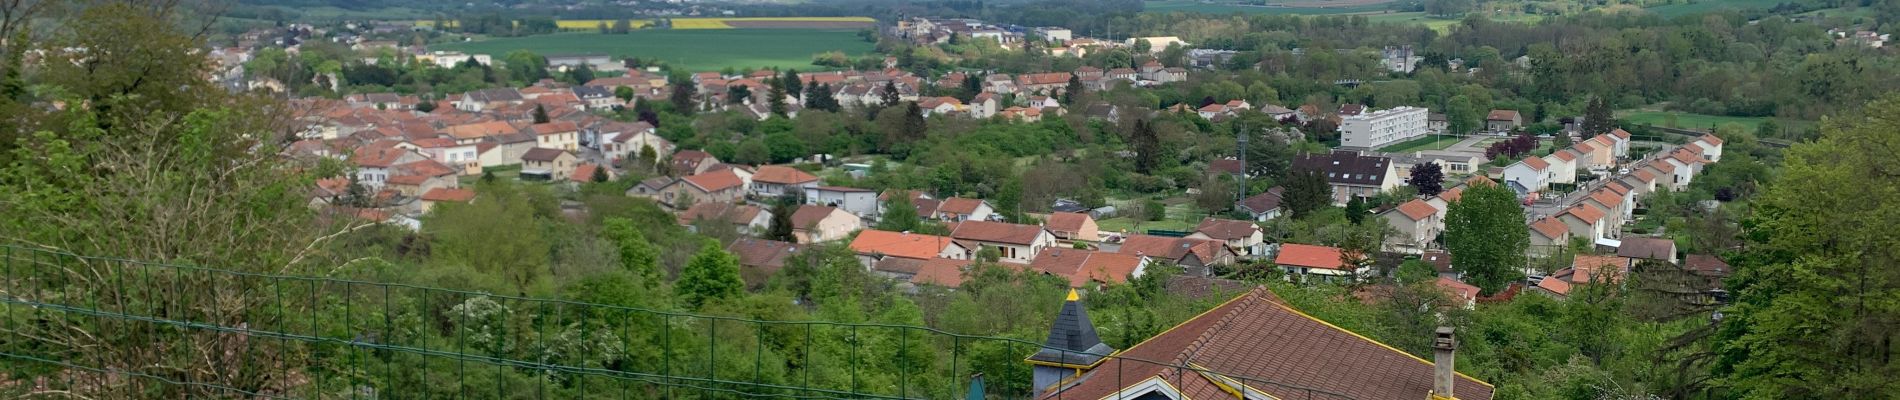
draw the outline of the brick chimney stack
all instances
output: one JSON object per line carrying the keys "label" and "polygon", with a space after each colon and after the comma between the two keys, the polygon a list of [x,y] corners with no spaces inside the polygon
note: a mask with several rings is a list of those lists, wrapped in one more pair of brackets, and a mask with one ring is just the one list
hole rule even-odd
{"label": "brick chimney stack", "polygon": [[1433,342],[1434,360],[1434,379],[1432,399],[1455,399],[1454,392],[1454,384],[1456,377],[1454,365],[1455,350],[1457,346],[1453,327],[1441,327],[1436,328]]}

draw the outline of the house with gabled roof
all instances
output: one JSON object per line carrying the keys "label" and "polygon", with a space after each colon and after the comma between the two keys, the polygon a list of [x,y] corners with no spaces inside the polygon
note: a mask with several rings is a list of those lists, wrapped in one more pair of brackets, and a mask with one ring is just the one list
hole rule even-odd
{"label": "house with gabled roof", "polygon": [[1612,227],[1612,231],[1633,216],[1633,205],[1628,196],[1618,193],[1615,189],[1604,187],[1591,192],[1580,201],[1583,203],[1591,205],[1605,212],[1605,217],[1609,221],[1608,226]]}
{"label": "house with gabled roof", "polygon": [[1508,166],[1504,169],[1503,178],[1507,186],[1521,197],[1529,194],[1545,190],[1554,177],[1550,164],[1540,157],[1528,156],[1522,160]]}
{"label": "house with gabled roof", "polygon": [[742,199],[747,185],[745,180],[732,169],[722,169],[716,171],[682,177],[665,186],[659,191],[657,200],[675,208],[687,208],[697,204],[709,202],[735,202]]}
{"label": "house with gabled roof", "polygon": [[940,258],[944,259],[967,260],[972,256],[975,250],[949,237],[905,232],[892,232],[873,229],[860,230],[848,246],[856,254],[859,261],[867,270],[875,271],[875,266],[887,258],[903,258],[920,261]]}
{"label": "house with gabled roof", "polygon": [[1275,255],[1274,263],[1286,273],[1289,280],[1313,279],[1355,281],[1371,271],[1370,267],[1348,263],[1346,251],[1335,247],[1288,243],[1280,246],[1279,252]]}
{"label": "house with gabled roof", "polygon": [[1548,165],[1550,176],[1549,183],[1564,184],[1575,184],[1578,172],[1578,164],[1579,158],[1577,154],[1567,149],[1562,149],[1542,158]]}
{"label": "house with gabled roof", "polygon": [[1645,237],[1632,237],[1622,240],[1618,247],[1617,256],[1640,260],[1650,260],[1666,262],[1673,264],[1678,263],[1677,247],[1674,241],[1667,238]]}
{"label": "house with gabled roof", "polygon": [[432,159],[423,159],[393,166],[390,170],[390,176],[384,188],[388,190],[393,190],[405,196],[415,197],[438,188],[459,188],[459,182],[457,178],[457,170]]}
{"label": "house with gabled roof", "polygon": [[1148,258],[1118,253],[1089,250],[1071,249],[1057,247],[1044,250],[1029,263],[1029,268],[1039,272],[1064,278],[1072,288],[1084,288],[1094,284],[1121,284],[1143,275],[1148,264]]}
{"label": "house with gabled roof", "polygon": [[1719,162],[1722,154],[1723,139],[1711,134],[1706,134],[1689,143],[1697,146],[1701,149],[1700,153],[1707,162]]}
{"label": "house with gabled roof", "polygon": [[1514,110],[1491,110],[1488,114],[1486,120],[1486,126],[1489,131],[1498,132],[1510,131],[1523,125],[1523,120],[1519,113]]}
{"label": "house with gabled roof", "polygon": [[859,230],[864,228],[862,219],[857,216],[836,207],[812,205],[803,205],[798,207],[791,217],[792,233],[799,243],[817,243],[840,240]]}
{"label": "house with gabled roof", "polygon": [[763,287],[768,280],[784,267],[789,259],[796,254],[801,246],[795,243],[751,238],[740,238],[727,245],[726,250],[736,256],[740,269],[740,276],[749,288],[757,289]]}
{"label": "house with gabled roof", "polygon": [[1658,159],[1657,163],[1667,163],[1672,165],[1679,185],[1684,188],[1691,182],[1697,173],[1699,173],[1704,163],[1700,155],[1686,149],[1679,148]]}
{"label": "house with gabled roof", "polygon": [[1268,254],[1270,250],[1263,231],[1259,226],[1252,222],[1208,217],[1203,219],[1196,227],[1193,233],[1185,237],[1191,239],[1202,239],[1222,241],[1228,249],[1240,256],[1247,257],[1264,256]]}
{"label": "house with gabled roof", "polygon": [[1596,284],[1621,284],[1630,272],[1633,265],[1632,259],[1617,256],[1579,255],[1574,258],[1571,266],[1557,271],[1539,281],[1535,287],[1536,291],[1561,299],[1566,298],[1578,287]]}
{"label": "house with gabled roof", "polygon": [[749,193],[757,196],[774,197],[789,195],[803,195],[807,189],[818,187],[819,178],[812,174],[789,166],[769,165],[759,167],[751,179],[752,185]]}
{"label": "house with gabled roof", "polygon": [[1614,152],[1614,156],[1619,158],[1628,157],[1628,153],[1632,137],[1631,133],[1620,128],[1616,128],[1607,134],[1614,143],[1612,148]]}
{"label": "house with gabled roof", "polygon": [[772,212],[761,207],[745,204],[737,204],[725,202],[705,202],[692,205],[684,212],[677,216],[678,224],[691,228],[703,221],[710,223],[716,223],[721,222],[732,225],[736,232],[747,235],[762,233],[768,228],[772,217]]}
{"label": "house with gabled roof", "polygon": [[1055,236],[1040,226],[975,220],[952,223],[950,238],[967,243],[965,248],[978,249],[982,247],[994,248],[999,251],[1001,261],[1027,264],[1045,249],[1057,247]]}
{"label": "house with gabled roof", "polygon": [[974,260],[961,259],[933,258],[918,264],[916,273],[907,280],[913,285],[929,285],[957,289],[964,281],[964,276]]}
{"label": "house with gabled roof", "polygon": [[1618,178],[1619,181],[1632,187],[1632,193],[1637,196],[1647,195],[1656,189],[1656,177],[1654,173],[1647,169],[1637,168],[1629,173]]}
{"label": "house with gabled roof", "polygon": [[[1297,311],[1263,287],[1256,287],[1211,310],[1119,352],[1100,341],[1078,293],[1072,291],[1060,311],[1044,345],[1025,361],[1032,365],[1034,399],[1117,399],[1172,400],[1233,398],[1264,399],[1346,398],[1355,399],[1434,399],[1491,400],[1493,386],[1455,371],[1453,362],[1458,344],[1452,328],[1438,328],[1433,339],[1434,363]],[[1319,373],[1315,371],[1354,371],[1350,373]]]}
{"label": "house with gabled roof", "polygon": [[418,207],[419,205],[419,212],[425,214],[431,211],[435,205],[446,202],[465,203],[472,201],[476,194],[473,190],[468,189],[439,187],[428,191],[419,196]]}
{"label": "house with gabled roof", "polygon": [[1247,197],[1241,200],[1236,208],[1249,214],[1254,221],[1261,222],[1269,221],[1280,216],[1282,212],[1281,202],[1284,187],[1275,186],[1264,192]]}
{"label": "house with gabled roof", "polygon": [[1676,163],[1663,160],[1656,160],[1644,164],[1639,171],[1646,172],[1656,177],[1655,184],[1659,190],[1678,191],[1684,190],[1689,183],[1682,179],[1683,174],[1678,171],[1682,167],[1678,167]]}
{"label": "house with gabled roof", "polygon": [[704,173],[711,170],[713,166],[722,162],[710,154],[700,150],[681,150],[671,155],[671,169],[675,175],[692,175]]}
{"label": "house with gabled roof", "polygon": [[1439,208],[1422,199],[1414,199],[1380,213],[1379,217],[1395,230],[1395,234],[1387,235],[1385,242],[1385,251],[1415,254],[1420,253],[1429,248],[1443,230],[1443,219]]}
{"label": "house with gabled roof", "polygon": [[1186,275],[1197,276],[1207,276],[1211,274],[1209,266],[1233,265],[1238,255],[1219,240],[1137,234],[1125,236],[1115,251],[1120,253],[1147,257],[1172,263],[1183,268]]}
{"label": "house with gabled roof", "polygon": [[[867,218],[879,215],[879,205],[876,192],[867,189],[837,186],[817,186],[804,189],[805,203],[811,205],[821,205],[837,207],[858,216]],[[757,184],[757,175],[753,180]]]}
{"label": "house with gabled roof", "polygon": [[612,160],[638,159],[643,149],[651,149],[656,163],[664,159],[674,151],[675,145],[670,141],[658,135],[656,129],[649,123],[642,121],[630,122],[632,123],[612,122],[600,124],[593,129],[602,140],[599,143],[602,154]]}
{"label": "house with gabled roof", "polygon": [[1564,223],[1567,229],[1573,237],[1583,238],[1594,242],[1598,239],[1609,237],[1615,229],[1606,218],[1606,211],[1593,205],[1580,203],[1567,208],[1555,218]]}
{"label": "house with gabled roof", "polygon": [[984,200],[956,197],[952,197],[943,200],[929,216],[930,218],[949,222],[972,221],[986,221],[995,215],[994,208]]}
{"label": "house with gabled roof", "polygon": [[379,189],[395,174],[392,168],[397,165],[420,161],[426,158],[419,153],[395,146],[393,142],[379,142],[357,148],[349,159],[356,167],[356,177],[358,183],[372,189]]}
{"label": "house with gabled roof", "polygon": [[1530,236],[1530,245],[1527,249],[1527,255],[1540,257],[1558,253],[1568,246],[1572,236],[1569,226],[1555,217],[1543,217],[1529,224]]}
{"label": "house with gabled roof", "polygon": [[1048,216],[1045,226],[1057,239],[1069,241],[1095,242],[1101,240],[1098,224],[1092,216],[1086,213],[1072,212],[1053,212]]}
{"label": "house with gabled roof", "polygon": [[1325,177],[1332,189],[1335,205],[1344,206],[1353,196],[1369,199],[1382,192],[1398,188],[1403,178],[1394,172],[1394,166],[1388,157],[1367,156],[1351,151],[1334,151],[1327,154],[1307,154],[1297,157],[1292,164],[1295,169],[1317,171]]}

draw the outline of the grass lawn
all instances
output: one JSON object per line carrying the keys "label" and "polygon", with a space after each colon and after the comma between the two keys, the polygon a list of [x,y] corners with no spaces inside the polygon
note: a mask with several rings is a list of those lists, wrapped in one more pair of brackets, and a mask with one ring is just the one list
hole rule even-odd
{"label": "grass lawn", "polygon": [[1337,7],[1283,7],[1249,6],[1230,3],[1207,3],[1191,0],[1151,0],[1143,2],[1143,12],[1171,12],[1175,11],[1217,14],[1242,13],[1275,14],[1337,14],[1373,12],[1385,10],[1387,5],[1383,3],[1367,5],[1352,5]]}
{"label": "grass lawn", "polygon": [[[1156,221],[1137,221],[1133,218],[1128,217],[1124,211],[1124,216],[1097,221],[1099,229],[1104,232],[1115,232],[1144,233],[1148,230],[1159,230],[1192,231],[1198,224],[1203,213],[1195,209],[1190,200],[1186,198],[1172,198],[1163,200],[1166,210],[1166,218]],[[1119,210],[1128,210],[1127,206],[1132,200],[1111,199],[1110,204],[1116,206]],[[1190,222],[1189,216],[1193,217]]]}
{"label": "grass lawn", "polygon": [[487,54],[499,58],[511,51],[525,49],[544,55],[579,54],[603,54],[619,57],[627,56],[661,60],[688,71],[712,71],[730,67],[747,70],[765,67],[820,69],[811,65],[812,55],[836,50],[854,56],[871,52],[874,46],[858,37],[856,30],[730,29],[708,29],[704,30],[638,30],[628,34],[568,33],[492,39],[435,46],[431,50],[445,50]]}
{"label": "grass lawn", "polygon": [[[1762,122],[1771,118],[1767,117],[1739,117],[1650,110],[1627,110],[1617,112],[1617,118],[1624,121],[1670,128],[1701,130],[1712,130],[1718,126],[1729,123],[1738,123],[1745,127],[1746,131],[1753,133]],[[1816,123],[1810,121],[1777,119],[1783,130],[1794,129],[1807,129]],[[1676,118],[1673,127],[1669,122],[1669,118],[1672,114]]]}
{"label": "grass lawn", "polygon": [[1437,150],[1442,150],[1465,139],[1457,136],[1439,135],[1431,135],[1421,138],[1389,145],[1378,150],[1382,152],[1395,153],[1403,153],[1416,151]]}
{"label": "grass lawn", "polygon": [[1451,26],[1460,23],[1461,19],[1453,18],[1443,18],[1428,15],[1422,12],[1399,12],[1392,13],[1367,14],[1369,21],[1375,23],[1385,22],[1392,23],[1413,23],[1420,24],[1441,33],[1448,33]]}
{"label": "grass lawn", "polygon": [[1786,0],[1721,0],[1717,1],[1704,0],[1695,2],[1672,4],[1647,8],[1648,11],[1667,18],[1685,15],[1707,13],[1722,10],[1733,10],[1766,9],[1774,7]]}

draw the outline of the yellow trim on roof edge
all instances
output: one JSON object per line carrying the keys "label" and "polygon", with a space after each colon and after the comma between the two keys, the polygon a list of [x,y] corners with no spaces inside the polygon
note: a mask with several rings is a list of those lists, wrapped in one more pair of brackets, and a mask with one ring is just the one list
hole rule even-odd
{"label": "yellow trim on roof edge", "polygon": [[[1396,348],[1373,339],[1343,328],[1300,311],[1284,304],[1275,303],[1275,305],[1292,312],[1298,315],[1322,324],[1326,326],[1388,349],[1397,353],[1402,354],[1429,366],[1435,366],[1435,364],[1422,358]],[[1461,376],[1488,387],[1495,389],[1495,386],[1487,382],[1465,374],[1460,372],[1455,372],[1457,376]]]}

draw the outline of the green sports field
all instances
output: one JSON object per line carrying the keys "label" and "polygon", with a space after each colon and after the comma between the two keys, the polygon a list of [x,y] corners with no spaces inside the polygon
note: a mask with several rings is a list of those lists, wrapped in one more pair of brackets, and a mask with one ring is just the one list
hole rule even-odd
{"label": "green sports field", "polygon": [[662,60],[674,66],[691,71],[710,71],[730,67],[743,69],[769,67],[816,69],[811,64],[813,54],[836,51],[855,56],[870,53],[874,45],[859,38],[856,30],[731,29],[712,30],[636,30],[629,34],[569,33],[493,39],[433,46],[431,50],[447,50],[489,54],[498,58],[513,50],[524,49],[545,55],[578,54],[603,54],[618,57],[626,56]]}

